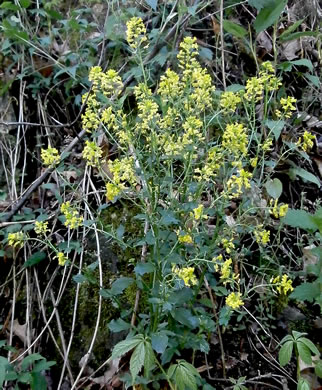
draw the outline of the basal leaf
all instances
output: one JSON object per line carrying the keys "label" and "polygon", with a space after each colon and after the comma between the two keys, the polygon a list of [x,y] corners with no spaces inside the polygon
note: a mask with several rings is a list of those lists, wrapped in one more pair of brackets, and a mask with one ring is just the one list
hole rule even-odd
{"label": "basal leaf", "polygon": [[309,365],[313,364],[312,363],[312,359],[310,350],[305,344],[301,342],[301,338],[297,343],[296,345],[299,355],[303,362]]}
{"label": "basal leaf", "polygon": [[304,283],[294,289],[294,290],[290,295],[289,297],[295,299],[302,301],[304,301],[313,302],[316,298],[320,296],[320,286],[318,281],[311,283]]}
{"label": "basal leaf", "polygon": [[140,343],[144,340],[142,335],[138,335],[131,338],[122,341],[115,345],[115,346],[112,353],[111,359],[119,358],[134,348]]}
{"label": "basal leaf", "polygon": [[168,337],[166,334],[162,333],[156,333],[151,336],[152,346],[154,350],[158,353],[162,354],[165,350],[168,344]]}
{"label": "basal leaf", "polygon": [[131,325],[122,319],[120,318],[116,319],[118,320],[113,320],[108,324],[108,328],[113,332],[115,333],[130,329]]}
{"label": "basal leaf", "polygon": [[118,279],[112,284],[110,291],[112,295],[118,295],[122,294],[124,290],[132,284],[134,283],[134,279],[129,277],[122,277]]}
{"label": "basal leaf", "polygon": [[277,178],[272,179],[274,180],[270,180],[265,183],[265,187],[266,189],[268,194],[275,199],[277,199],[281,196],[283,189],[283,187],[281,181]]}
{"label": "basal leaf", "polygon": [[130,370],[132,377],[132,384],[134,384],[137,376],[142,368],[144,364],[145,356],[145,343],[143,339],[136,347],[133,352],[130,361]]}
{"label": "basal leaf", "polygon": [[286,341],[282,346],[279,352],[279,361],[282,367],[289,363],[292,355],[293,347],[293,341]]}

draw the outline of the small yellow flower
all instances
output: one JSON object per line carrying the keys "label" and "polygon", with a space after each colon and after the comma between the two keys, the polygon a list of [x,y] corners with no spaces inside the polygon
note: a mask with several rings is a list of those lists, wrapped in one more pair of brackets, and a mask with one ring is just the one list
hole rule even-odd
{"label": "small yellow flower", "polygon": [[19,248],[23,247],[24,243],[24,234],[21,230],[20,232],[13,233],[9,233],[8,236],[8,244],[11,246]]}
{"label": "small yellow flower", "polygon": [[303,135],[303,139],[301,136],[296,144],[296,145],[302,148],[305,152],[309,151],[313,148],[315,139],[315,136],[309,132],[307,131],[305,131]]}
{"label": "small yellow flower", "polygon": [[192,215],[196,221],[198,221],[202,219],[207,219],[209,218],[205,215],[203,215],[204,206],[201,203],[199,206],[193,209],[193,213],[191,213],[191,217]]}
{"label": "small yellow flower", "polygon": [[264,247],[269,242],[270,238],[270,231],[266,230],[261,230],[262,226],[261,224],[254,232],[254,234],[256,241],[258,244],[262,244]]}
{"label": "small yellow flower", "polygon": [[78,211],[73,207],[71,206],[69,201],[62,204],[60,209],[64,216],[65,216],[66,220],[64,224],[66,227],[70,227],[71,229],[75,229],[81,226],[83,222],[83,217],[79,215]]}
{"label": "small yellow flower", "polygon": [[233,292],[227,296],[226,299],[226,305],[232,308],[233,309],[237,309],[241,306],[245,304],[244,303],[241,299],[241,293],[237,293]]}
{"label": "small yellow flower", "polygon": [[112,183],[106,183],[106,197],[108,201],[113,201],[114,199],[121,191],[120,187]]}
{"label": "small yellow flower", "polygon": [[255,158],[250,159],[250,164],[252,168],[256,168],[256,167],[258,163],[258,157],[253,157]]}
{"label": "small yellow flower", "polygon": [[235,250],[235,246],[233,242],[233,238],[232,238],[229,240],[225,238],[224,237],[221,241],[221,243],[223,246],[223,247],[228,254],[230,254],[231,253],[234,248]]}
{"label": "small yellow flower", "polygon": [[41,149],[41,157],[45,166],[52,167],[60,163],[60,156],[57,149],[55,148],[49,147],[46,149]]}
{"label": "small yellow flower", "polygon": [[229,91],[228,92],[224,92],[221,94],[220,101],[220,105],[224,112],[225,113],[229,113],[235,112],[238,104],[242,102],[240,95]]}
{"label": "small yellow flower", "polygon": [[64,266],[68,260],[68,257],[63,254],[65,253],[61,252],[59,252],[58,251],[57,256],[54,257],[58,259],[58,263],[60,266]]}
{"label": "small yellow flower", "polygon": [[233,155],[237,156],[241,155],[247,155],[248,137],[246,130],[242,124],[235,123],[233,124],[229,124],[227,125],[223,135],[222,146],[226,149]]}
{"label": "small yellow flower", "polygon": [[271,138],[267,138],[262,145],[262,149],[264,153],[265,152],[269,150],[270,150],[271,147],[273,143],[273,139]]}
{"label": "small yellow flower", "polygon": [[220,280],[222,280],[225,285],[229,280],[231,275],[232,268],[231,270],[232,260],[232,259],[230,258],[224,262],[221,266],[220,273],[221,273]]}
{"label": "small yellow flower", "polygon": [[138,17],[132,17],[127,23],[127,41],[130,47],[135,50],[139,48],[143,43],[145,48],[148,46],[148,40],[146,36],[146,29],[142,19]]}
{"label": "small yellow flower", "polygon": [[297,99],[293,97],[289,96],[286,97],[288,98],[282,98],[280,99],[280,103],[282,107],[283,113],[285,117],[286,118],[290,118],[292,114],[292,112],[296,110],[296,105],[295,107],[293,103],[297,103]]}
{"label": "small yellow flower", "polygon": [[178,240],[180,243],[189,244],[193,244],[193,240],[190,234],[189,233],[183,234],[182,234],[179,232],[177,232]]}
{"label": "small yellow flower", "polygon": [[268,211],[276,218],[280,218],[284,217],[287,213],[288,209],[288,205],[286,204],[284,204],[278,205],[278,200],[276,199],[275,201],[271,200],[270,203],[270,207],[272,208]]}
{"label": "small yellow flower", "polygon": [[188,287],[192,286],[197,284],[197,279],[194,273],[194,267],[185,267],[181,268],[181,269],[176,266],[173,266],[172,268],[172,272],[184,281],[184,284]]}
{"label": "small yellow flower", "polygon": [[88,140],[86,140],[86,145],[83,150],[82,155],[85,160],[86,160],[88,165],[91,166],[95,167],[99,166],[99,162],[102,156],[102,151],[100,147],[93,142],[91,142]]}
{"label": "small yellow flower", "polygon": [[278,276],[272,280],[273,285],[277,285],[276,290],[282,295],[287,295],[287,293],[293,291],[294,289],[292,286],[292,280],[288,278],[289,277],[285,274],[281,276],[283,277]]}
{"label": "small yellow flower", "polygon": [[36,234],[40,236],[45,236],[49,231],[48,226],[48,222],[40,221],[36,221],[35,223],[35,227],[34,229]]}

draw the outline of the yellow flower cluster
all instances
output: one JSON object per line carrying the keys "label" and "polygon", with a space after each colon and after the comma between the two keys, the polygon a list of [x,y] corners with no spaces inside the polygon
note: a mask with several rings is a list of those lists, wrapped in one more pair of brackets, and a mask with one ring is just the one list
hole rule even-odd
{"label": "yellow flower cluster", "polygon": [[199,206],[193,209],[193,213],[190,213],[190,214],[196,221],[200,221],[202,219],[208,219],[207,215],[205,215],[203,214],[204,208],[203,204],[200,204]]}
{"label": "yellow flower cluster", "polygon": [[21,230],[20,232],[13,233],[9,233],[8,236],[8,244],[11,246],[19,248],[23,247],[24,243],[24,234]]}
{"label": "yellow flower cluster", "polygon": [[127,37],[127,41],[129,45],[132,49],[137,50],[141,45],[145,47],[149,46],[148,45],[148,40],[146,36],[146,29],[142,19],[138,17],[132,17],[127,23],[127,31],[126,33]]}
{"label": "yellow flower cluster", "polygon": [[233,124],[228,124],[224,132],[222,142],[222,146],[229,151],[232,155],[236,157],[242,155],[247,155],[248,136],[245,127],[241,124],[235,123]]}
{"label": "yellow flower cluster", "polygon": [[149,129],[152,128],[159,118],[160,116],[158,113],[159,108],[157,103],[153,100],[152,95],[152,91],[148,88],[146,84],[141,83],[134,88],[134,93],[136,98],[138,110],[138,116],[141,120],[136,125],[136,129],[144,135],[148,133]]}
{"label": "yellow flower cluster", "polygon": [[224,286],[230,280],[231,276],[232,269],[231,267],[232,263],[232,259],[230,258],[226,260],[225,261],[221,266],[220,273],[221,273],[220,280],[223,281]]}
{"label": "yellow flower cluster", "polygon": [[302,148],[305,152],[309,151],[313,148],[315,139],[315,136],[309,132],[307,131],[305,131],[302,137],[301,136],[296,144],[296,145]]}
{"label": "yellow flower cluster", "polygon": [[[123,85],[121,78],[115,70],[111,69],[104,73],[99,65],[91,68],[89,75],[89,79],[92,83],[92,88],[91,92],[83,95],[82,99],[83,103],[86,101],[87,105],[85,112],[82,116],[82,124],[84,129],[89,132],[95,130],[99,127],[100,123],[100,119],[99,112],[100,104],[97,99],[97,93],[103,94],[106,98],[110,98],[115,95],[119,95],[122,91]],[[113,125],[116,118],[107,117],[106,112],[104,118],[108,122],[108,118],[111,122],[114,118]]]}
{"label": "yellow flower cluster", "polygon": [[195,176],[194,177],[197,181],[201,181],[208,182],[216,177],[221,166],[223,162],[223,157],[221,149],[217,147],[214,147],[209,150],[207,159],[203,164],[201,168],[196,168],[194,172],[195,172]]}
{"label": "yellow flower cluster", "polygon": [[185,267],[181,268],[181,269],[176,266],[173,266],[172,268],[172,272],[185,282],[183,283],[188,287],[192,286],[197,284],[197,279],[194,273],[194,268],[192,267]]}
{"label": "yellow flower cluster", "polygon": [[109,170],[112,175],[113,181],[112,183],[106,183],[106,196],[108,200],[113,200],[121,191],[126,189],[126,183],[133,187],[137,184],[137,180],[134,169],[134,157],[126,157],[121,160],[117,159],[109,162]]}
{"label": "yellow flower cluster", "polygon": [[233,242],[233,237],[229,239],[225,238],[224,237],[221,241],[221,243],[226,252],[229,254],[235,249],[235,246]]}
{"label": "yellow flower cluster", "polygon": [[[184,104],[185,110],[188,112],[193,112],[199,114],[208,108],[212,107],[212,94],[215,90],[215,88],[212,84],[212,80],[206,69],[202,69],[198,62],[197,65],[192,71],[191,74],[191,78],[186,80],[192,88],[191,92],[187,96],[187,100]],[[184,72],[183,79],[184,79],[185,74]]]}
{"label": "yellow flower cluster", "polygon": [[60,156],[57,149],[55,148],[49,147],[46,149],[41,149],[41,157],[44,165],[50,167],[52,167],[60,163]]}
{"label": "yellow flower cluster", "polygon": [[37,235],[41,236],[45,236],[49,231],[48,226],[48,222],[40,221],[36,221],[34,230]]}
{"label": "yellow flower cluster", "polygon": [[88,166],[98,167],[100,163],[100,160],[102,156],[102,151],[100,147],[94,142],[92,142],[88,140],[85,141],[86,145],[83,150],[82,154],[83,158],[87,161]]}
{"label": "yellow flower cluster", "polygon": [[273,139],[269,137],[269,138],[266,139],[262,145],[262,148],[263,152],[267,152],[272,147],[273,143]]}
{"label": "yellow flower cluster", "polygon": [[279,293],[283,295],[287,295],[287,293],[293,291],[294,289],[292,286],[292,280],[288,278],[288,277],[285,273],[282,277],[278,276],[272,280],[272,284],[277,285],[276,289]]}
{"label": "yellow flower cluster", "polygon": [[237,93],[232,92],[228,91],[229,92],[224,92],[221,94],[220,101],[220,106],[226,114],[235,112],[238,104],[241,103],[242,100],[239,94]]}
{"label": "yellow flower cluster", "polygon": [[198,46],[196,42],[196,38],[194,37],[185,37],[183,41],[183,42],[180,43],[180,49],[179,53],[177,57],[179,62],[179,67],[184,70],[189,70],[189,71],[199,67],[199,65],[196,59],[196,58],[198,54]]}
{"label": "yellow flower cluster", "polygon": [[270,203],[270,207],[272,208],[268,211],[276,218],[280,218],[284,217],[287,213],[288,209],[288,205],[286,204],[278,205],[278,200],[276,199],[275,201],[271,200]]}
{"label": "yellow flower cluster", "polygon": [[183,86],[180,80],[180,76],[175,72],[169,68],[168,68],[165,73],[166,74],[161,76],[159,85],[158,92],[162,98],[163,102],[166,103],[170,101],[173,101],[181,97],[183,90]]}
{"label": "yellow flower cluster", "polygon": [[239,169],[239,175],[232,175],[228,181],[227,182],[227,196],[228,194],[230,198],[238,198],[243,193],[243,189],[247,189],[251,188],[250,182],[250,178],[253,177],[251,173],[243,169]]}
{"label": "yellow flower cluster", "polygon": [[66,220],[64,224],[66,227],[70,227],[71,229],[75,229],[82,225],[83,221],[83,217],[79,215],[78,211],[73,207],[71,205],[69,201],[66,202],[62,204],[60,209],[64,216],[65,216]]}
{"label": "yellow flower cluster", "polygon": [[293,97],[289,96],[286,97],[288,98],[282,98],[280,99],[280,103],[282,107],[282,113],[280,110],[276,110],[276,112],[275,112],[277,117],[281,117],[283,114],[285,118],[290,118],[292,115],[293,111],[295,111],[297,107],[292,104],[297,102],[297,99]]}
{"label": "yellow flower cluster", "polygon": [[241,293],[238,292],[238,293],[233,292],[227,296],[225,301],[227,306],[231,307],[233,309],[238,309],[239,307],[244,305],[244,303],[241,299]]}
{"label": "yellow flower cluster", "polygon": [[259,73],[259,77],[253,77],[247,80],[245,90],[244,98],[249,101],[259,102],[263,97],[264,92],[276,91],[282,84],[279,79],[275,75],[275,71],[272,64],[269,62],[265,62],[261,65],[261,69]]}
{"label": "yellow flower cluster", "polygon": [[256,228],[258,229],[254,231],[254,233],[255,239],[257,243],[262,245],[265,246],[269,242],[270,238],[270,231],[264,229],[264,230],[262,229],[263,225],[261,225]]}
{"label": "yellow flower cluster", "polygon": [[68,260],[68,257],[63,254],[65,253],[61,252],[59,252],[58,251],[57,256],[54,257],[58,259],[58,263],[60,266],[64,266]]}
{"label": "yellow flower cluster", "polygon": [[188,233],[183,234],[179,231],[177,231],[178,241],[181,243],[187,244],[191,244],[193,243],[193,239],[191,235]]}

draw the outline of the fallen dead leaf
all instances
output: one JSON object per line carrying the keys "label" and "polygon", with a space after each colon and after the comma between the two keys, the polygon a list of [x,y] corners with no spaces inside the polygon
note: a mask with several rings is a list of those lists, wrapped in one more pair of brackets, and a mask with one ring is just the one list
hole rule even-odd
{"label": "fallen dead leaf", "polygon": [[298,40],[293,40],[282,44],[281,47],[281,58],[283,59],[292,60],[299,57],[297,53],[301,50],[300,41]]}

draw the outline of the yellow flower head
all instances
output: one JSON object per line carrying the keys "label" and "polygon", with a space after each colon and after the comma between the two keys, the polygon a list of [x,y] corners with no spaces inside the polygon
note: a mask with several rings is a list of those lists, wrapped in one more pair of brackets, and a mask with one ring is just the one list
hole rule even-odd
{"label": "yellow flower head", "polygon": [[284,204],[278,205],[278,200],[276,199],[275,201],[271,200],[270,203],[270,207],[271,207],[269,211],[275,218],[280,218],[284,217],[287,213],[288,209],[288,205],[286,204]]}
{"label": "yellow flower head", "polygon": [[55,148],[49,147],[46,149],[41,149],[41,158],[43,162],[44,165],[50,167],[54,167],[54,166],[59,164],[60,160],[60,156],[57,149]]}
{"label": "yellow flower head", "polygon": [[233,309],[237,309],[241,306],[245,304],[244,303],[241,299],[241,293],[237,293],[233,292],[227,296],[226,299],[226,305],[232,308]]}
{"label": "yellow flower head", "polygon": [[127,41],[130,47],[135,50],[139,48],[142,44],[145,47],[149,46],[148,45],[148,40],[146,36],[146,29],[142,19],[138,17],[132,17],[127,23]]}
{"label": "yellow flower head", "polygon": [[176,266],[173,266],[172,268],[172,272],[185,282],[183,283],[188,287],[192,286],[197,284],[197,279],[194,273],[194,267],[185,267],[181,268],[181,269]]}
{"label": "yellow flower head", "polygon": [[48,222],[40,221],[36,221],[35,223],[35,227],[34,229],[36,234],[40,236],[45,236],[49,231],[48,226]]}
{"label": "yellow flower head", "polygon": [[191,217],[192,215],[196,221],[198,221],[202,219],[207,219],[209,218],[205,215],[203,215],[204,206],[201,203],[199,206],[193,209],[193,213],[191,213]]}
{"label": "yellow flower head", "polygon": [[234,123],[236,124],[229,124],[227,125],[223,135],[222,146],[226,149],[233,155],[237,156],[242,155],[247,155],[248,136],[246,130],[242,124]]}
{"label": "yellow flower head", "polygon": [[296,105],[295,107],[293,103],[297,103],[297,99],[293,97],[289,96],[286,97],[288,98],[281,98],[280,103],[282,107],[283,113],[285,117],[286,118],[290,118],[292,114],[292,112],[296,110]]}
{"label": "yellow flower head", "polygon": [[238,104],[242,102],[240,95],[233,92],[227,91],[229,92],[224,92],[221,94],[220,101],[220,105],[224,112],[225,113],[231,113],[235,112]]}
{"label": "yellow flower head", "polygon": [[281,276],[283,277],[278,276],[272,280],[272,282],[275,286],[276,284],[276,290],[282,295],[287,295],[287,293],[293,291],[294,289],[292,286],[292,280],[288,278],[289,277],[285,274]]}
{"label": "yellow flower head", "polygon": [[194,36],[193,38],[188,36],[184,38],[183,42],[180,43],[180,49],[179,53],[177,57],[179,62],[179,67],[182,69],[191,70],[195,67],[199,67],[199,65],[196,60],[196,58],[198,54],[198,46],[196,38]]}
{"label": "yellow flower head", "polygon": [[58,259],[58,263],[60,266],[64,266],[68,260],[68,257],[63,254],[65,253],[61,252],[59,252],[58,251],[57,256],[54,257]]}
{"label": "yellow flower head", "polygon": [[179,232],[177,232],[178,240],[180,243],[189,244],[193,244],[193,239],[189,233],[183,234],[182,234]]}
{"label": "yellow flower head", "polygon": [[24,234],[21,230],[20,232],[13,233],[9,233],[8,236],[8,244],[11,246],[19,248],[23,247],[24,243]]}
{"label": "yellow flower head", "polygon": [[108,201],[113,201],[116,196],[121,192],[121,188],[118,186],[112,183],[106,183],[106,197]]}
{"label": "yellow flower head", "polygon": [[64,225],[71,228],[71,229],[75,229],[81,226],[83,222],[83,217],[79,215],[78,211],[73,207],[71,206],[69,201],[62,204],[60,209],[66,219]]}
{"label": "yellow flower head", "polygon": [[99,166],[99,160],[101,159],[102,155],[102,151],[100,147],[94,142],[90,142],[89,140],[86,140],[86,145],[83,150],[82,155],[85,160],[86,160],[88,165],[91,166],[95,167]]}
{"label": "yellow flower head", "polygon": [[305,131],[303,135],[303,139],[301,136],[296,144],[296,145],[302,148],[305,152],[309,151],[313,148],[315,139],[315,136],[309,132],[307,131]]}
{"label": "yellow flower head", "polygon": [[266,230],[262,230],[262,225],[258,226],[257,230],[254,231],[254,235],[257,243],[262,245],[265,246],[266,246],[270,239],[270,231]]}

